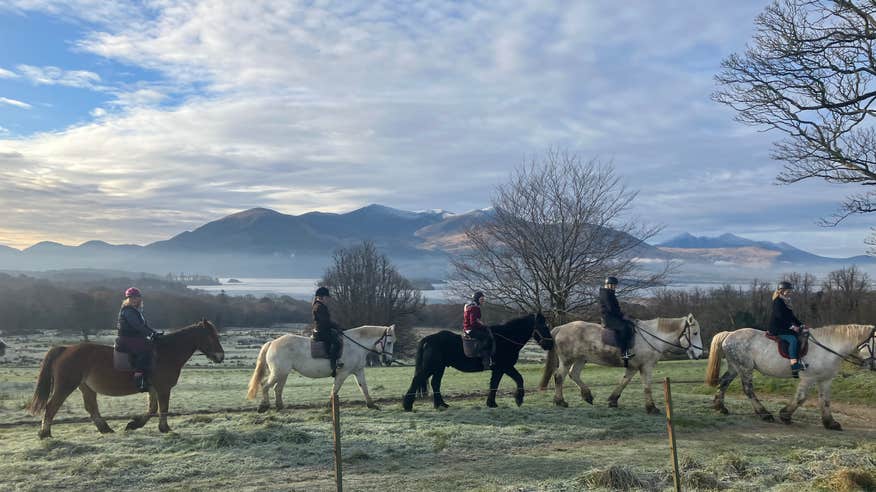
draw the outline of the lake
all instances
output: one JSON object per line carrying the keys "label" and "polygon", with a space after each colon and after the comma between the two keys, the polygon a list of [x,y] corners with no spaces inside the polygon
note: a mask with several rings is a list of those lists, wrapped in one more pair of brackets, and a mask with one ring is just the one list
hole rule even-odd
{"label": "lake", "polygon": [[[258,297],[269,295],[286,295],[296,299],[311,301],[319,280],[315,278],[253,278],[235,277],[241,283],[229,283],[230,278],[219,278],[221,285],[199,286],[190,286],[190,288],[204,291],[215,294],[225,291],[226,295],[239,296],[252,295]],[[449,300],[450,292],[443,288],[443,284],[435,284],[436,290],[421,291],[428,303],[443,303]]]}

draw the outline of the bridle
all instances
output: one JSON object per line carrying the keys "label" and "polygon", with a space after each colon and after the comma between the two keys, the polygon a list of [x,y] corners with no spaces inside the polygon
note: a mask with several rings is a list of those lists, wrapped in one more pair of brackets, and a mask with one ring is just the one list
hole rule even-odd
{"label": "bridle", "polygon": [[[541,335],[536,328],[537,328],[537,320],[538,322],[537,314],[533,314],[533,324],[532,329],[529,336],[525,342],[521,343],[516,341],[497,333],[491,329],[490,330],[493,336],[500,338],[513,344],[521,347],[525,346],[529,339],[529,338],[533,338],[540,345],[542,341],[553,340],[553,337]],[[548,327],[548,331],[550,334],[550,330]]]}
{"label": "bridle", "polygon": [[865,358],[861,358],[854,354],[843,355],[829,348],[815,339],[811,332],[809,334],[809,340],[828,352],[833,354],[845,361],[854,364],[858,364],[863,367],[869,362],[876,361],[876,325],[871,329],[870,333],[865,341],[857,345],[854,350],[855,353],[859,351],[863,348],[866,348],[869,355]]}
{"label": "bridle", "polygon": [[[386,327],[382,335],[374,344],[375,347],[379,346],[379,351],[365,346],[348,336],[345,332],[341,332],[342,336],[356,345],[370,353],[386,356],[386,345],[389,340],[389,332],[392,327]],[[393,361],[393,354],[390,354],[389,364]]]}
{"label": "bridle", "polygon": [[[686,352],[692,349],[699,349],[701,352],[705,350],[701,347],[695,345],[692,340],[692,332],[693,322],[692,324],[687,316],[685,319],[685,327],[682,333],[679,337],[679,341],[683,340],[687,342],[687,346],[684,346],[679,343],[675,343],[664,339],[646,330],[636,323],[636,330],[641,332],[672,347],[678,348]],[[654,350],[658,352],[663,352],[658,349],[645,338],[642,339]]]}

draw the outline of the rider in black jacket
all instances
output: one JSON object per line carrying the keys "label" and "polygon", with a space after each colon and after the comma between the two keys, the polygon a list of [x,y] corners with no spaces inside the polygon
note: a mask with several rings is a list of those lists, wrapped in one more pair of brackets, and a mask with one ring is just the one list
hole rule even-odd
{"label": "rider in black jacket", "polygon": [[618,279],[614,277],[607,277],[605,280],[605,286],[600,289],[600,306],[602,321],[605,327],[616,332],[616,337],[620,346],[624,367],[628,367],[628,360],[635,355],[630,352],[630,345],[634,333],[632,323],[621,311],[619,303],[615,294],[615,290],[618,284]]}
{"label": "rider in black jacket", "polygon": [[788,305],[793,287],[790,282],[781,281],[773,295],[772,308],[768,333],[781,339],[787,341],[792,372],[792,376],[797,377],[797,372],[806,368],[799,362],[798,355],[799,341],[798,337],[803,329],[804,325],[794,314]]}
{"label": "rider in black jacket", "polygon": [[138,389],[142,392],[148,391],[150,373],[152,366],[153,342],[161,334],[148,326],[142,311],[143,303],[141,293],[138,288],[132,287],[125,291],[125,300],[122,304],[119,314],[117,328],[117,349],[130,355],[132,365],[135,369],[134,376]]}
{"label": "rider in black jacket", "polygon": [[337,368],[343,367],[343,363],[338,360],[338,356],[341,348],[341,343],[339,338],[341,331],[340,327],[334,322],[331,319],[327,304],[331,296],[327,287],[319,287],[315,294],[315,299],[312,305],[312,313],[314,322],[313,333],[313,339],[325,342],[330,361],[332,376],[335,377]]}

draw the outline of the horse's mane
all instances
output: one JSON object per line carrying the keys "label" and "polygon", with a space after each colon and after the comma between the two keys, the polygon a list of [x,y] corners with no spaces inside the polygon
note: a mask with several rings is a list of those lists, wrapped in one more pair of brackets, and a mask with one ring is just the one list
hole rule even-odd
{"label": "horse's mane", "polygon": [[[176,329],[164,335],[159,341],[166,340],[172,340],[189,334],[195,331],[200,328],[205,328],[204,324],[200,321],[192,324],[182,328]],[[216,330],[215,326],[207,320],[206,328],[211,328],[214,330]]]}
{"label": "horse's mane", "polygon": [[812,329],[811,333],[820,341],[830,345],[834,344],[853,343],[862,340],[865,335],[869,334],[874,327],[873,325],[853,324],[846,324],[842,325],[830,325]]}
{"label": "horse's mane", "polygon": [[678,323],[687,317],[680,317],[678,318],[657,318],[657,331],[663,333],[667,334],[671,334],[678,330]]}
{"label": "horse's mane", "polygon": [[365,325],[361,326],[347,330],[344,332],[352,335],[369,336],[373,336],[378,337],[382,335],[389,326]]}
{"label": "horse's mane", "polygon": [[489,326],[490,329],[495,330],[503,331],[507,329],[511,329],[515,327],[519,324],[524,322],[528,320],[532,320],[534,315],[530,313],[510,320],[504,323]]}

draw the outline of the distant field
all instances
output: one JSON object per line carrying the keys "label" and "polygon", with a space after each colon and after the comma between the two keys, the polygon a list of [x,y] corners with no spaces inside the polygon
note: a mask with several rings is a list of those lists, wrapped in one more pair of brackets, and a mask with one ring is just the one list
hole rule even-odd
{"label": "distant field", "polygon": [[[119,433],[103,436],[87,421],[79,393],[74,393],[59,414],[53,429],[54,439],[39,441],[36,420],[22,411],[32,392],[37,368],[34,361],[48,346],[46,339],[6,340],[24,353],[11,353],[0,363],[0,482],[14,490],[41,490],[58,487],[142,490],[329,490],[332,486],[331,424],[326,408],[330,381],[290,377],[285,394],[287,404],[306,406],[258,415],[244,396],[256,349],[263,340],[278,333],[253,330],[222,336],[231,364],[213,365],[197,354],[173,394],[170,411],[183,414],[169,418],[173,432],[164,436],[157,431],[157,419],[135,433],[122,432],[126,417],[144,411],[144,397],[99,398],[102,411]],[[499,399],[500,409],[485,409],[482,396],[453,397],[484,390],[489,376],[447,370],[444,390],[451,409],[441,412],[433,410],[429,401],[417,401],[413,414],[401,411],[399,400],[410,382],[411,367],[366,369],[372,395],[382,400],[380,412],[364,409],[355,381],[348,381],[341,393],[345,483],[348,490],[605,490],[626,486],[650,491],[671,488],[665,419],[644,414],[640,384],[636,378],[621,398],[621,409],[609,409],[605,400],[620,375],[619,369],[587,367],[583,377],[594,384],[595,406],[582,402],[570,382],[566,392],[571,408],[559,409],[552,405],[553,390],[528,393],[525,404],[518,409],[508,395]],[[797,413],[794,425],[766,424],[755,418],[735,382],[727,402],[732,414],[724,417],[709,410],[712,389],[699,384],[673,385],[677,436],[688,490],[831,490],[876,479],[876,374],[848,370],[834,385],[834,411],[845,432],[824,431],[813,399]],[[669,375],[675,380],[701,380],[704,361],[661,362],[656,378]],[[776,412],[793,390],[790,382],[756,381],[769,409]],[[537,385],[542,365],[532,362],[520,366],[528,388]],[[655,398],[662,399],[662,385],[655,385]],[[502,390],[514,387],[506,378]]]}

